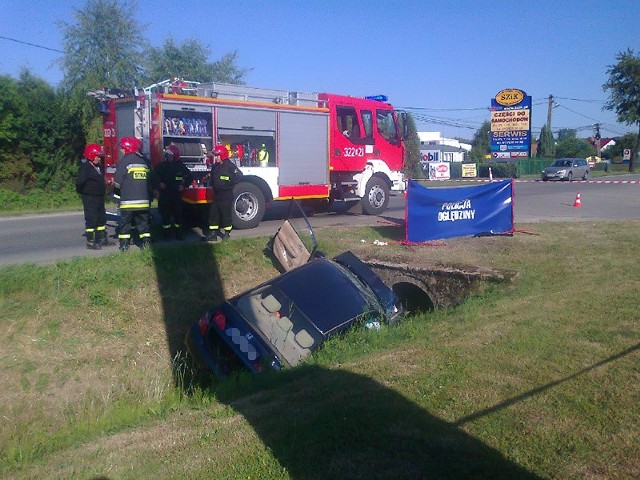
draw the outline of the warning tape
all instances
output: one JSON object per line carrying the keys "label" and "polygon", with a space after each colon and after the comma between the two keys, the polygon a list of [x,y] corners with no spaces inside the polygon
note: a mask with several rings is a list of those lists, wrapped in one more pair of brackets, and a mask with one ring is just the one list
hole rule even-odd
{"label": "warning tape", "polygon": [[[640,180],[574,180],[570,183],[579,183],[602,184],[640,184]],[[489,183],[493,181],[489,179],[450,179],[446,181],[457,182],[478,182]],[[514,183],[554,183],[552,182],[547,182],[540,180],[524,180],[514,179]]]}

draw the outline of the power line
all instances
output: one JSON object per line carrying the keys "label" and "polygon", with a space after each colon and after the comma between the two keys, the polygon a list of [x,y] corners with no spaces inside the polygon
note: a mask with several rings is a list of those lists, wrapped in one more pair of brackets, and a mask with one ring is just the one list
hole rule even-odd
{"label": "power line", "polygon": [[565,97],[559,97],[555,96],[554,98],[560,99],[563,100],[567,100],[583,102],[588,103],[607,103],[603,100],[589,99],[581,99]]}
{"label": "power line", "polygon": [[40,45],[20,40],[0,35],[0,38],[22,44],[32,46],[34,47],[59,53],[64,53],[63,51]]}
{"label": "power line", "polygon": [[468,111],[489,110],[489,107],[483,107],[461,108],[443,108],[421,107],[405,107],[399,107],[397,108],[411,110],[435,111]]}
{"label": "power line", "polygon": [[[430,113],[443,112],[489,111],[489,107],[455,108],[407,107],[402,107],[402,109],[409,111],[413,114],[416,121],[422,124],[428,124],[473,130],[478,130],[483,122],[474,122],[472,118],[450,118],[433,115]],[[601,100],[582,99],[567,97],[561,97],[553,96],[553,108],[561,108],[599,124],[604,127],[606,124],[607,130],[618,136],[623,135],[616,126],[604,123],[597,119],[590,117],[563,105],[555,101],[557,99],[569,101],[576,101],[588,103],[606,103]],[[554,134],[565,129],[579,131],[589,130],[593,128],[593,124],[587,126],[571,127],[559,127],[553,128]],[[531,106],[538,106],[548,102],[548,98],[534,101]],[[537,128],[532,126],[532,134],[537,131]]]}
{"label": "power line", "polygon": [[599,120],[589,117],[571,109],[561,104],[557,104],[557,106],[565,109],[575,114],[596,122],[599,122]]}

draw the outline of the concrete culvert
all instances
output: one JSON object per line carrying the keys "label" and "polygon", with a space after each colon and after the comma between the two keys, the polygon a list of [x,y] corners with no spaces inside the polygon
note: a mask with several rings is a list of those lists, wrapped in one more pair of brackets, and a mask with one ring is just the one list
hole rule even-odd
{"label": "concrete culvert", "polygon": [[434,310],[435,307],[429,295],[422,289],[413,283],[407,282],[400,282],[392,285],[392,290],[400,300],[406,314],[411,315]]}
{"label": "concrete culvert", "polygon": [[467,298],[469,294],[477,289],[484,283],[510,283],[519,275],[517,271],[493,269],[484,267],[462,266],[435,264],[408,264],[367,258],[366,263],[394,292],[402,301],[410,313],[414,313],[459,305]]}

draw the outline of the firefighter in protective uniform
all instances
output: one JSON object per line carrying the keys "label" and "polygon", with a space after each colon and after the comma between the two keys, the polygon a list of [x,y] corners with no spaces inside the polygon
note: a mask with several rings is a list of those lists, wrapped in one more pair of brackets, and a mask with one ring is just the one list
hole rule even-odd
{"label": "firefighter in protective uniform", "polygon": [[150,210],[151,196],[150,167],[148,161],[140,152],[142,144],[139,139],[132,137],[123,137],[120,141],[120,152],[124,155],[117,164],[114,180],[116,188],[120,189],[120,212],[122,219],[122,225],[118,236],[120,243],[120,250],[125,251],[129,249],[131,238],[131,232],[135,226],[143,248],[150,246],[151,235],[150,230]]}
{"label": "firefighter in protective uniform", "polygon": [[[214,192],[213,202],[210,205],[209,216],[208,233],[202,239],[206,241],[216,241],[218,236],[223,240],[229,239],[232,228],[233,188],[243,174],[238,168],[229,158],[229,152],[225,146],[221,145],[217,145],[212,152],[214,160],[211,170],[210,179]],[[208,230],[203,229],[203,233]]]}
{"label": "firefighter in protective uniform", "polygon": [[176,145],[170,145],[166,147],[164,153],[166,159],[155,168],[153,177],[154,191],[158,200],[158,209],[162,219],[163,234],[165,239],[171,238],[171,232],[172,226],[175,231],[176,239],[183,240],[184,208],[182,197],[182,192],[191,182],[191,172],[180,159],[180,152]]}
{"label": "firefighter in protective uniform", "polygon": [[260,149],[258,153],[258,159],[260,167],[268,167],[269,161],[269,153],[267,149],[265,144],[262,144]]}
{"label": "firefighter in protective uniform", "polygon": [[77,192],[81,195],[83,204],[85,224],[85,233],[88,249],[98,250],[103,246],[114,244],[109,241],[106,229],[106,219],[105,198],[106,188],[103,171],[100,164],[104,156],[103,147],[97,144],[88,144],[83,152],[85,161],[81,162],[76,179],[75,187]]}

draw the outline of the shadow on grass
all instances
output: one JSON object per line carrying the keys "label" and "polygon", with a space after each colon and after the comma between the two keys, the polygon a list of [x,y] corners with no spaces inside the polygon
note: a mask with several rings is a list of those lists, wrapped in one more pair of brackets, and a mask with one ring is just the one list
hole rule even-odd
{"label": "shadow on grass", "polygon": [[375,478],[412,479],[510,479],[531,480],[541,478],[506,458],[502,454],[453,425],[434,416],[396,392],[365,376],[344,371],[308,366],[261,379],[252,385],[253,393],[234,391],[235,400],[219,393],[220,398],[244,416],[263,442],[293,479],[370,479]]}
{"label": "shadow on grass", "polygon": [[186,356],[185,335],[190,326],[197,321],[204,312],[224,300],[218,264],[211,245],[195,242],[190,243],[164,242],[152,243],[153,264],[155,268],[162,310],[162,320],[164,324],[168,349],[172,366],[174,385],[179,386],[193,383],[196,379],[184,377],[194,372],[193,368],[185,364]]}
{"label": "shadow on grass", "polygon": [[463,418],[454,423],[457,426],[461,426],[482,417],[503,409],[534,396],[561,384],[569,381],[590,371],[605,365],[613,361],[640,350],[640,343],[631,347],[608,358],[590,366],[580,370],[575,373],[526,392],[522,394],[504,401],[494,406]]}

